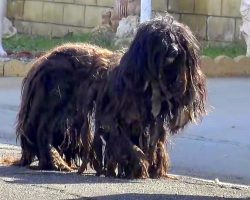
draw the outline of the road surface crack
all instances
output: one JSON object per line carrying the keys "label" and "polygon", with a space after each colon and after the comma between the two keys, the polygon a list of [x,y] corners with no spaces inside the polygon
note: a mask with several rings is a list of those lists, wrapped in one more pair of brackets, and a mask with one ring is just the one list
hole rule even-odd
{"label": "road surface crack", "polygon": [[[94,198],[88,197],[82,197],[81,195],[69,192],[63,189],[56,188],[47,186],[39,185],[32,184],[30,185],[34,187],[47,189],[49,190],[58,192],[63,193],[67,195],[70,195],[75,197],[76,198],[81,198],[83,200],[95,200]],[[65,186],[66,188],[66,185]]]}

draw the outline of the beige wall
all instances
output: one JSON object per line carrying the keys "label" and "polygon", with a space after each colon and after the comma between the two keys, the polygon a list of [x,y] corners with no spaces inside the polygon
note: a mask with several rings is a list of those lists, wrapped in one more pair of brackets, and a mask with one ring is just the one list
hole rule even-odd
{"label": "beige wall", "polygon": [[[14,23],[19,32],[37,35],[62,36],[70,32],[79,33],[90,31],[90,30],[101,22],[101,13],[106,9],[112,7],[113,3],[113,0],[8,0],[8,17],[14,20]],[[176,18],[190,26],[192,30],[196,33],[200,40],[211,41],[230,42],[239,40],[239,27],[241,22],[241,18],[239,10],[241,0],[152,0],[153,4],[153,10],[163,14],[166,11],[173,13]]]}

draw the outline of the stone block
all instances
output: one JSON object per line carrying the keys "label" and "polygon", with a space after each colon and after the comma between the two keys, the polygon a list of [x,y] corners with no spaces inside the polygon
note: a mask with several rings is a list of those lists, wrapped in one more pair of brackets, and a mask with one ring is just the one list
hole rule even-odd
{"label": "stone block", "polygon": [[52,37],[62,37],[66,36],[69,32],[69,28],[68,26],[58,25],[53,25],[51,26],[52,28],[52,34],[51,32]]}
{"label": "stone block", "polygon": [[66,25],[80,26],[84,26],[84,20],[85,6],[79,5],[65,4],[64,7],[63,20],[63,24]]}
{"label": "stone block", "polygon": [[236,26],[235,35],[235,39],[236,41],[240,41],[244,40],[242,36],[241,37],[240,28],[242,24],[242,20],[240,19],[236,19]]}
{"label": "stone block", "polygon": [[79,35],[83,33],[87,33],[91,32],[92,28],[88,28],[76,27],[68,27],[69,29],[69,33],[72,33],[76,35]]}
{"label": "stone block", "polygon": [[53,2],[64,3],[74,3],[74,0],[49,0]]}
{"label": "stone block", "polygon": [[209,16],[207,22],[207,34],[208,40],[217,41],[221,41],[230,42],[234,41],[235,29],[235,19],[233,18],[229,18],[215,17]]}
{"label": "stone block", "polygon": [[241,74],[241,70],[236,64],[233,59],[227,56],[223,56],[223,55],[215,58],[215,64],[218,69],[220,69],[220,74],[219,72],[218,76],[224,76],[228,77],[235,76],[239,76]]}
{"label": "stone block", "polygon": [[207,56],[202,56],[201,59],[201,68],[203,72],[204,72],[206,76],[213,77],[218,75],[219,70],[216,66],[213,59]]}
{"label": "stone block", "polygon": [[195,15],[183,14],[181,17],[181,21],[185,24],[189,26],[190,28],[199,39],[204,40],[206,39],[206,23],[207,17],[205,16]]}
{"label": "stone block", "polygon": [[30,69],[31,65],[28,63],[22,61],[16,60],[11,60],[7,62],[5,62],[4,67],[4,76],[11,77],[21,76],[25,76]]}
{"label": "stone block", "polygon": [[85,27],[90,28],[90,27],[94,27],[101,24],[102,18],[102,14],[106,9],[107,8],[103,7],[87,6],[86,5],[85,16]]}
{"label": "stone block", "polygon": [[113,7],[114,3],[114,0],[97,0],[97,5],[100,6]]}
{"label": "stone block", "polygon": [[205,72],[208,77],[223,77],[232,76],[234,72],[230,71],[232,67],[233,61],[233,59],[226,56],[219,56],[212,61],[214,62],[208,61],[208,59],[202,61],[208,62],[207,63],[207,65],[206,72]]}
{"label": "stone block", "polygon": [[27,34],[31,34],[32,30],[32,22],[27,22],[16,20],[14,22],[14,26],[16,27],[18,32],[21,33]]}
{"label": "stone block", "polygon": [[4,62],[2,61],[0,61],[0,77],[4,75]]}
{"label": "stone block", "polygon": [[63,4],[56,3],[58,4],[48,2],[44,2],[43,15],[43,22],[54,23],[58,24],[62,24],[63,18]]}
{"label": "stone block", "polygon": [[221,55],[223,56],[219,56],[214,59],[211,58],[206,56],[202,56],[201,61],[201,67],[203,72],[209,77],[249,77],[250,75],[250,58],[245,56],[239,56],[233,59],[229,57],[225,56]]}
{"label": "stone block", "polygon": [[194,9],[194,0],[169,0],[168,11],[172,12],[181,13],[193,13]]}
{"label": "stone block", "polygon": [[241,17],[240,10],[240,8],[241,0],[222,0],[222,16],[237,17]]}
{"label": "stone block", "polygon": [[77,4],[90,5],[97,5],[97,0],[75,0],[76,5]]}
{"label": "stone block", "polygon": [[221,1],[223,0],[205,0],[207,1],[201,0],[195,0],[195,13],[199,14],[212,15],[216,15],[220,16],[221,14]]}
{"label": "stone block", "polygon": [[239,68],[241,73],[239,74],[242,76],[250,76],[250,58],[245,56],[239,56],[235,58],[234,59],[234,60],[236,64],[237,68]]}
{"label": "stone block", "polygon": [[51,36],[52,30],[52,26],[51,24],[41,23],[33,23],[32,25],[32,29],[31,34],[34,35],[47,36]]}
{"label": "stone block", "polygon": [[21,19],[23,17],[24,7],[24,1],[10,1],[8,2],[7,11],[7,17],[13,19],[11,18],[17,19]]}
{"label": "stone block", "polygon": [[24,9],[23,18],[26,20],[40,22],[42,21],[43,9],[43,2],[39,1],[25,1],[24,4]]}
{"label": "stone block", "polygon": [[152,6],[153,10],[160,11],[167,11],[167,0],[158,0],[156,1],[152,1]]}

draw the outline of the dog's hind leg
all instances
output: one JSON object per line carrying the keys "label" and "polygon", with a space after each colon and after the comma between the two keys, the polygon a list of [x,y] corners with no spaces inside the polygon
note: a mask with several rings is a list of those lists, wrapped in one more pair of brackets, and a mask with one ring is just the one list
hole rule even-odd
{"label": "dog's hind leg", "polygon": [[47,118],[46,114],[43,114],[43,116],[41,118],[39,126],[37,130],[37,138],[38,155],[39,165],[39,169],[44,170],[53,170],[52,160],[50,152],[52,140],[52,133],[50,133],[47,127],[48,126],[46,118]]}
{"label": "dog's hind leg", "polygon": [[[49,170],[68,171],[72,171],[72,170],[63,159],[57,150],[52,145],[52,140],[53,133],[47,128],[48,124],[44,122],[47,121],[45,117],[40,119],[43,119],[40,121],[41,123],[38,129],[37,137],[38,153],[39,164],[38,168],[41,170]],[[51,118],[48,118],[48,122],[49,120]]]}
{"label": "dog's hind leg", "polygon": [[33,162],[36,155],[36,154],[35,150],[36,151],[31,145],[25,136],[21,135],[20,137],[21,147],[22,147],[21,158],[19,162],[18,164],[17,162],[17,165],[24,166],[31,166],[29,165]]}
{"label": "dog's hind leg", "polygon": [[92,146],[93,141],[93,137],[92,133],[90,129],[90,122],[88,118],[86,116],[88,115],[84,115],[84,117],[82,117],[83,124],[80,131],[81,137],[81,159],[82,163],[78,171],[80,174],[87,170],[87,166],[90,161],[90,154]]}

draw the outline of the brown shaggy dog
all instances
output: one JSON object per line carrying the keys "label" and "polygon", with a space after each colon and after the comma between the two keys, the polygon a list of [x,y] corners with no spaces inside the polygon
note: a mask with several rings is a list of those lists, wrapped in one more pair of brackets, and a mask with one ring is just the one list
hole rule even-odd
{"label": "brown shaggy dog", "polygon": [[[18,115],[17,132],[17,136],[21,139],[22,155],[20,163],[23,166],[30,165],[36,156],[39,161],[39,169],[58,169],[57,165],[64,166],[54,161],[58,160],[52,158],[53,153],[52,148],[55,148],[65,159],[70,166],[71,161],[82,155],[87,159],[91,141],[91,134],[85,134],[90,137],[82,141],[80,136],[80,131],[88,132],[89,128],[86,116],[81,115],[84,111],[82,106],[90,102],[86,99],[87,93],[83,94],[90,85],[93,90],[89,91],[94,93],[96,80],[108,68],[119,63],[120,56],[114,53],[96,46],[87,44],[66,44],[53,50],[37,60],[25,78],[22,85],[22,93],[21,108]],[[65,169],[60,167],[60,170],[69,170],[65,164]],[[80,91],[80,95],[77,99],[77,97]],[[90,96],[95,94],[88,94]]]}
{"label": "brown shaggy dog", "polygon": [[[168,16],[164,18],[155,19],[141,24],[135,37],[127,52],[123,55],[111,52],[95,46],[83,44],[70,44],[59,47],[50,52],[36,62],[24,81],[23,86],[22,102],[18,120],[17,133],[21,140],[22,154],[21,165],[29,165],[37,155],[40,169],[51,169],[70,170],[69,166],[76,158],[81,157],[82,164],[78,172],[82,172],[86,169],[88,161],[96,171],[98,175],[103,174],[109,176],[115,176],[128,178],[167,177],[169,163],[166,147],[167,133],[172,134],[176,133],[188,123],[200,119],[205,113],[206,88],[205,83],[205,78],[200,68],[199,46],[194,36],[188,27],[175,21],[172,17]],[[59,152],[66,163],[59,159],[55,151]]]}

